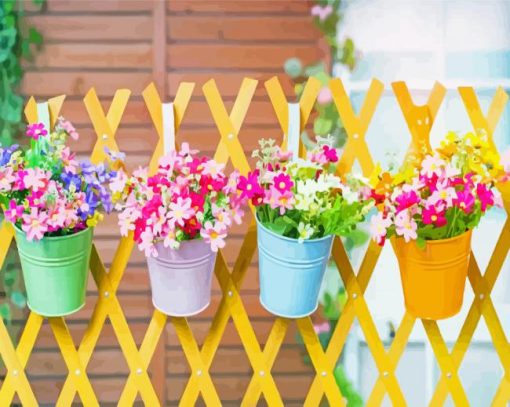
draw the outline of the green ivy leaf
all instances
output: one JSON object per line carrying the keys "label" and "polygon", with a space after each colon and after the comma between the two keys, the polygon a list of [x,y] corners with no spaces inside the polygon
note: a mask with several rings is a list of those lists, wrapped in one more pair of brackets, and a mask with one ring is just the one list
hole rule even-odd
{"label": "green ivy leaf", "polygon": [[26,299],[23,293],[19,291],[13,291],[11,294],[10,298],[12,303],[17,307],[21,309],[25,307],[26,305]]}
{"label": "green ivy leaf", "polygon": [[2,303],[4,304],[0,304],[0,317],[7,323],[9,323],[12,319],[12,315],[10,307],[7,303]]}
{"label": "green ivy leaf", "polygon": [[334,121],[320,117],[314,121],[314,132],[319,135],[325,136],[329,134],[333,126],[333,122]]}
{"label": "green ivy leaf", "polygon": [[31,43],[38,46],[42,44],[42,42],[43,38],[41,34],[36,28],[30,26],[28,38]]}
{"label": "green ivy leaf", "polygon": [[285,62],[284,67],[285,72],[293,79],[299,77],[302,73],[303,67],[301,62],[300,59],[296,58],[290,58]]}

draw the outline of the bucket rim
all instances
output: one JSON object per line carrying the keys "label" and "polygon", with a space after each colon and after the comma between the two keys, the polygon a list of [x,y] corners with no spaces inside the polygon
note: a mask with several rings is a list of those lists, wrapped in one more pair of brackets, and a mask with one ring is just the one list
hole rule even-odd
{"label": "bucket rim", "polygon": [[[450,238],[444,239],[430,240],[426,240],[426,244],[429,245],[437,245],[449,243],[454,241],[459,240],[467,235],[471,235],[473,229],[468,229],[468,230],[461,234]],[[412,244],[412,243],[416,244],[415,240],[409,242],[405,242],[403,237],[399,236],[394,238],[396,242],[402,242],[402,240],[404,244]]]}
{"label": "bucket rim", "polygon": [[[88,227],[76,233],[71,234],[62,236],[43,236],[43,238],[38,241],[47,240],[56,241],[74,237],[90,232],[90,233],[93,232],[94,227]],[[18,232],[26,236],[26,233],[15,224],[13,222],[13,228]]]}
{"label": "bucket rim", "polygon": [[307,239],[303,240],[304,241],[300,243],[298,239],[294,238],[292,238],[280,235],[272,231],[266,227],[259,221],[258,216],[259,215],[255,215],[257,225],[269,234],[282,240],[298,243],[298,244],[315,243],[332,239],[333,235],[330,234],[320,238],[311,239]]}

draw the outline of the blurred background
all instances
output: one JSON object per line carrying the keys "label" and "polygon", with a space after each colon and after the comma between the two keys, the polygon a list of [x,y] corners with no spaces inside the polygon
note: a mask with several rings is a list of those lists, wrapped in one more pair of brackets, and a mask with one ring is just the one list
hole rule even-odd
{"label": "blurred background", "polygon": [[[140,92],[153,80],[163,100],[172,101],[180,81],[196,81],[195,91],[176,140],[187,141],[211,156],[220,138],[201,92],[202,84],[214,77],[228,109],[232,106],[243,77],[258,79],[260,83],[239,136],[246,152],[251,153],[260,137],[281,139],[282,133],[262,83],[277,74],[289,100],[298,98],[309,75],[319,78],[326,87],[331,76],[342,77],[356,107],[360,106],[373,76],[384,82],[386,89],[368,130],[367,139],[373,158],[383,164],[402,159],[411,137],[391,88],[391,81],[406,80],[416,103],[424,103],[436,79],[449,89],[431,133],[436,141],[448,130],[467,131],[472,127],[455,88],[460,85],[474,86],[485,112],[498,85],[510,89],[510,2],[503,0],[204,0],[3,0],[0,4],[0,140],[4,146],[15,142],[23,121],[22,107],[31,94],[39,101],[64,93],[67,97],[61,113],[76,125],[81,138],[71,146],[84,157],[91,153],[96,137],[82,100],[86,92],[94,86],[106,111],[117,88],[129,88],[133,92],[115,138],[131,169],[149,162],[157,137]],[[482,318],[458,373],[472,406],[489,406],[504,373]],[[392,249],[385,246],[365,296],[382,340],[389,347],[404,312],[398,269]],[[440,373],[421,324],[417,322],[396,372],[409,406],[428,405]],[[350,406],[364,405],[379,375],[362,332],[355,321],[334,375]],[[212,378],[224,405],[238,406],[253,373],[234,325],[230,321],[211,368]],[[129,371],[110,324],[106,323],[87,371],[102,405],[113,405],[118,400]],[[272,372],[286,406],[301,406],[315,374],[293,323]],[[48,324],[44,324],[26,370],[40,405],[53,405],[68,373]],[[189,368],[173,329],[169,323],[149,369],[161,400],[176,406],[189,377]],[[153,311],[143,255],[135,250],[120,286],[118,295],[138,346],[141,342]],[[7,323],[14,342],[18,340],[28,314],[16,252],[13,247],[0,274],[0,314]],[[346,299],[336,268],[331,264],[321,299],[322,306],[312,319],[325,347]],[[311,144],[315,135],[334,135],[340,148],[346,137],[327,88],[323,87],[303,140]],[[243,301],[260,343],[264,345],[274,320],[258,303],[257,263],[255,258],[242,288]],[[486,266],[507,214],[494,209],[474,235],[474,250],[482,271]],[[510,307],[509,266],[505,263],[492,297],[505,332],[510,333]],[[110,263],[118,242],[116,220],[112,215],[97,228],[95,240],[106,266]],[[80,342],[98,294],[92,280],[86,308],[68,319],[75,344]],[[439,324],[450,350],[457,337],[473,296],[468,284],[462,314]],[[199,344],[203,341],[221,297],[215,282],[213,303],[206,312],[189,320]],[[230,265],[236,259],[248,221],[233,231],[225,252]],[[358,267],[367,244],[367,234],[363,233],[346,243],[354,265]],[[507,107],[494,136],[500,149],[509,145],[510,111]],[[6,371],[0,362],[0,383]]]}

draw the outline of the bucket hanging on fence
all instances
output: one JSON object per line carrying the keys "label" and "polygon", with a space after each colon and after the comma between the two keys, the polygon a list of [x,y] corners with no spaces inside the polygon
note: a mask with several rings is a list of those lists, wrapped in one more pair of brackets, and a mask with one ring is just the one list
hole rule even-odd
{"label": "bucket hanging on fence", "polygon": [[85,303],[93,229],[89,228],[71,235],[54,237],[44,237],[38,241],[28,241],[23,231],[15,227],[16,242],[20,258],[27,295],[27,304],[30,309],[38,314],[48,317],[53,317],[69,315],[81,309]]}
{"label": "bucket hanging on fence", "polygon": [[301,243],[296,239],[281,236],[267,229],[257,221],[259,260],[260,292],[260,301],[264,308],[275,315],[290,318],[300,318],[311,314],[317,309],[319,292],[331,251],[334,236],[328,236],[318,239],[306,240]]}
{"label": "bucket hanging on fence", "polygon": [[406,308],[412,315],[418,318],[437,320],[450,317],[458,313],[462,305],[465,285],[468,269],[471,247],[471,229],[464,234],[448,239],[427,241],[425,249],[420,249],[414,241],[406,243],[403,238],[396,238],[396,252],[400,268]]}
{"label": "bucket hanging on fence", "polygon": [[166,315],[181,317],[195,315],[207,308],[210,302],[212,274],[216,258],[216,253],[211,251],[210,245],[201,239],[182,241],[179,249],[166,248],[161,241],[155,245],[158,252],[158,257],[147,257],[151,285],[153,306]]}

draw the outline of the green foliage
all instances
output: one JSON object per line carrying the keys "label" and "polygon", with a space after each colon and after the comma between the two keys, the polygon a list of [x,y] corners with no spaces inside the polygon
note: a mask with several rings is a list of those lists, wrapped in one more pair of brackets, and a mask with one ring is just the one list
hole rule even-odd
{"label": "green foliage", "polygon": [[[42,43],[42,35],[33,27],[27,27],[24,23],[24,0],[1,0],[0,5],[0,145],[10,145],[13,139],[21,129],[23,100],[19,92],[19,87],[24,73],[21,60],[32,61],[34,56],[33,51],[34,47],[38,48]],[[45,0],[33,0],[34,4],[41,7]]]}

